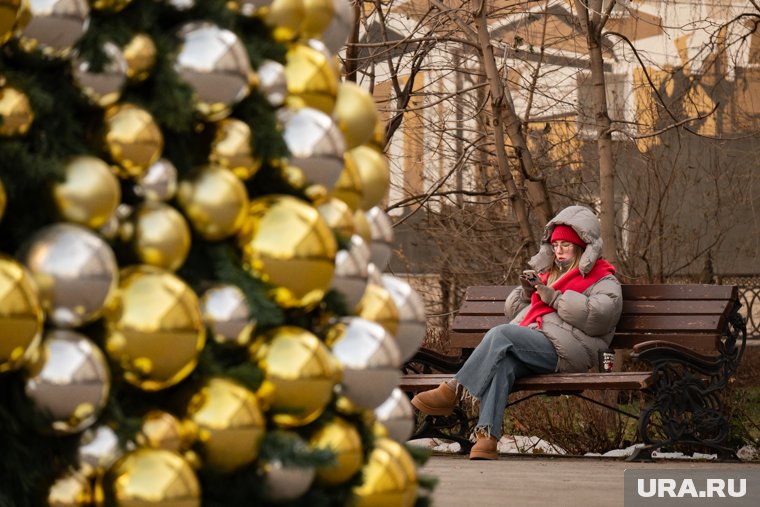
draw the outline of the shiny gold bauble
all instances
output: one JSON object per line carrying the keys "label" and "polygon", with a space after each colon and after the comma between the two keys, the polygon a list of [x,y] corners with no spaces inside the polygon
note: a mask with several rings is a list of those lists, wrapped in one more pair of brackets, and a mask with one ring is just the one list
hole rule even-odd
{"label": "shiny gold bauble", "polygon": [[117,102],[121,96],[123,88],[127,79],[127,62],[120,48],[112,42],[106,42],[103,46],[103,52],[108,60],[99,71],[93,71],[91,62],[77,56],[72,62],[72,75],[74,83],[78,86],[82,93],[91,103],[100,107],[107,107]]}
{"label": "shiny gold bauble", "polygon": [[358,306],[357,315],[365,319],[378,323],[392,335],[397,332],[399,325],[399,311],[391,295],[387,289],[380,285],[373,283],[369,283],[361,300]]}
{"label": "shiny gold bauble", "polygon": [[331,192],[331,195],[345,202],[351,210],[355,211],[359,210],[363,192],[363,184],[359,172],[353,159],[348,153],[344,153],[344,166]]}
{"label": "shiny gold bauble", "polygon": [[177,194],[177,200],[194,230],[203,238],[210,241],[222,240],[238,232],[245,223],[249,201],[247,191],[243,182],[229,170],[215,165],[208,165],[200,168],[187,179],[180,182]]}
{"label": "shiny gold bauble", "polygon": [[291,44],[286,55],[285,71],[289,94],[285,101],[289,108],[296,109],[307,106],[317,109],[328,115],[333,112],[338,88],[338,76],[331,60],[322,52],[301,42]]}
{"label": "shiny gold bauble", "polygon": [[93,9],[98,10],[110,12],[114,13],[123,10],[126,6],[130,4],[132,0],[90,0],[90,4]]}
{"label": "shiny gold bauble", "polygon": [[264,370],[265,378],[261,391],[266,397],[265,401],[269,404],[268,412],[277,425],[287,428],[303,426],[318,418],[332,397],[335,373],[329,351],[322,341],[307,330],[293,326],[285,326],[271,329],[251,346],[252,359]]}
{"label": "shiny gold bauble", "polygon": [[240,347],[248,345],[251,340],[252,334],[255,328],[256,322],[251,316],[250,308],[244,293],[240,288],[234,285],[221,285],[208,289],[201,298],[201,305],[203,317],[214,341],[220,345],[231,347]]}
{"label": "shiny gold bauble", "polygon": [[59,478],[53,483],[48,492],[47,503],[48,507],[83,507],[91,505],[93,494],[89,480],[83,475],[76,472],[70,472]]}
{"label": "shiny gold bauble", "polygon": [[214,139],[211,144],[209,160],[212,164],[216,164],[229,170],[243,181],[255,176],[262,164],[261,160],[254,156],[252,149],[252,138],[250,125],[242,121],[234,118],[225,118],[217,123],[217,128]]}
{"label": "shiny gold bauble", "polygon": [[5,211],[7,203],[7,196],[3,182],[0,179],[0,222],[2,221]]}
{"label": "shiny gold bauble", "polygon": [[346,156],[350,157],[354,163],[362,183],[362,194],[359,207],[364,210],[368,210],[375,206],[379,205],[386,196],[390,186],[390,172],[387,160],[383,154],[378,150],[367,145],[362,145],[350,150]]}
{"label": "shiny gold bauble", "polygon": [[110,157],[115,163],[119,164],[120,176],[138,178],[144,173],[146,169],[160,158],[164,143],[163,134],[149,112],[137,106],[126,103],[121,103],[110,107],[106,111],[104,121],[104,138],[105,148]]}
{"label": "shiny gold bauble", "polygon": [[0,0],[0,44],[4,44],[9,39],[10,39],[16,29],[16,24],[18,20],[19,16],[27,1],[28,0]]}
{"label": "shiny gold bauble", "polygon": [[132,247],[140,262],[166,269],[170,271],[175,271],[183,265],[189,252],[191,240],[190,229],[183,215],[173,207],[163,202],[145,202],[137,208],[132,216],[134,227],[134,235],[132,239]]}
{"label": "shiny gold bauble", "polygon": [[153,505],[161,505],[183,507],[201,507],[201,489],[197,476],[187,461],[180,455],[171,451],[159,449],[140,448],[125,455],[116,462],[96,484],[96,498],[98,505],[107,505],[117,507],[131,507]]}
{"label": "shiny gold bauble", "polygon": [[143,416],[141,429],[136,438],[137,443],[142,446],[157,449],[163,449],[176,452],[182,452],[190,446],[197,436],[197,429],[192,422],[182,421],[168,412],[161,410],[151,410]]}
{"label": "shiny gold bauble", "polygon": [[188,403],[186,418],[192,421],[198,428],[197,442],[201,450],[201,456],[204,463],[221,472],[230,472],[255,460],[258,455],[259,447],[265,432],[266,424],[256,396],[246,388],[231,380],[223,378],[211,378],[192,397]]}
{"label": "shiny gold bauble", "polygon": [[272,34],[275,39],[280,42],[291,40],[295,38],[304,20],[304,11],[303,0],[240,0],[240,8],[242,13],[249,16],[254,15],[263,19],[267,25],[272,28]]}
{"label": "shiny gold bauble", "polygon": [[352,81],[346,81],[341,83],[338,89],[337,98],[333,115],[339,128],[343,134],[348,149],[355,148],[371,139],[377,122],[377,109],[372,95]]}
{"label": "shiny gold bauble", "polygon": [[198,361],[198,356],[205,343],[205,328],[202,322],[198,298],[187,284],[172,273],[153,266],[133,266],[122,271],[116,298],[104,314],[107,326],[105,349],[110,358],[122,368],[124,377],[129,383],[148,391],[157,391],[178,383],[191,373]]}
{"label": "shiny gold bauble", "polygon": [[7,137],[26,134],[31,126],[34,119],[34,113],[27,97],[22,91],[9,85],[0,87],[0,136]]}
{"label": "shiny gold bauble", "polygon": [[238,235],[239,244],[242,249],[244,265],[255,275],[271,285],[270,296],[282,307],[313,307],[321,301],[332,279],[337,245],[333,233],[313,206],[297,198],[281,195],[273,195],[252,200],[245,223]]}
{"label": "shiny gold bauble", "polygon": [[39,356],[27,369],[24,390],[26,395],[53,431],[66,434],[79,432],[93,424],[97,419],[107,402],[111,384],[110,373],[106,359],[101,350],[84,335],[68,330],[52,330],[47,332],[43,340]]}
{"label": "shiny gold bauble", "polygon": [[335,455],[335,463],[318,467],[316,471],[318,481],[323,484],[334,485],[344,483],[353,477],[363,466],[363,448],[360,435],[356,427],[340,417],[336,417],[311,436],[309,443],[313,449],[322,449],[331,450]]}
{"label": "shiny gold bauble", "polygon": [[308,38],[320,36],[330,23],[333,17],[335,11],[334,4],[334,0],[303,0],[304,14],[303,21],[300,27],[300,33],[302,37]]}
{"label": "shiny gold bauble", "polygon": [[48,0],[44,1],[35,0],[28,2],[28,21],[19,36],[20,46],[27,51],[38,49],[47,57],[65,57],[70,54],[73,46],[86,30],[89,24],[89,5],[87,0]]}
{"label": "shiny gold bauble", "polygon": [[64,180],[53,185],[53,196],[59,213],[64,220],[76,223],[93,229],[102,228],[113,214],[121,200],[121,188],[118,180],[107,163],[97,157],[86,155],[82,155],[69,159],[64,168]]}
{"label": "shiny gold bauble", "polygon": [[193,21],[182,26],[178,34],[182,42],[176,57],[175,68],[178,74],[193,90],[196,109],[209,121],[216,121],[228,116],[235,105],[247,96],[250,90],[249,82],[252,71],[248,54],[242,42],[235,32],[204,21]]}
{"label": "shiny gold bauble", "polygon": [[413,507],[417,494],[417,480],[414,462],[402,445],[386,438],[378,438],[375,442],[375,447],[371,453],[368,461],[363,470],[363,483],[353,489],[354,496],[349,504],[358,507],[377,507],[391,505],[403,507]]}
{"label": "shiny gold bauble", "polygon": [[118,276],[118,268],[115,256],[110,246],[95,233],[81,226],[65,223],[56,223],[38,230],[30,237],[19,252],[18,257],[27,267],[35,280],[42,305],[47,315],[47,321],[59,327],[72,328],[96,320],[114,295]]}
{"label": "shiny gold bauble", "polygon": [[315,202],[315,205],[320,215],[331,229],[343,240],[347,240],[354,234],[354,224],[353,213],[346,203],[341,200],[334,197],[329,196]]}
{"label": "shiny gold bauble", "polygon": [[123,49],[123,54],[127,62],[127,79],[134,81],[143,81],[149,76],[151,71],[155,64],[157,56],[157,49],[154,42],[147,34],[141,33],[135,35]]}
{"label": "shiny gold bauble", "polygon": [[43,319],[42,308],[31,276],[20,263],[4,254],[0,254],[0,373],[18,369],[35,356],[39,349],[42,331]]}
{"label": "shiny gold bauble", "polygon": [[80,467],[80,471],[89,478],[93,478],[102,475],[108,467],[123,455],[123,450],[120,445],[118,437],[115,432],[110,426],[104,425],[90,427],[82,433],[80,437],[78,451],[78,456]]}

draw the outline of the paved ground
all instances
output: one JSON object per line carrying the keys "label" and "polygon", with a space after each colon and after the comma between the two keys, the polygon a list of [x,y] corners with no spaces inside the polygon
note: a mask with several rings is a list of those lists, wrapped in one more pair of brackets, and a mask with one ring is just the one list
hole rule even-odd
{"label": "paved ground", "polygon": [[433,493],[433,507],[507,506],[552,507],[608,507],[623,506],[623,473],[627,468],[713,469],[760,468],[760,462],[742,463],[720,463],[686,460],[659,460],[654,463],[630,463],[616,459],[594,458],[552,458],[512,455],[502,455],[498,461],[469,461],[466,456],[452,455],[437,455],[430,458],[420,471],[421,475],[436,477],[439,481]]}

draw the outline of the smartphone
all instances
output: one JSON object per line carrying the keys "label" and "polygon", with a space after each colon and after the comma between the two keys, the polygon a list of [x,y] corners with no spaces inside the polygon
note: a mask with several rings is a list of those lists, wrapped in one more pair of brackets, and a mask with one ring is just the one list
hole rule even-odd
{"label": "smartphone", "polygon": [[535,270],[524,270],[521,277],[527,281],[532,285],[536,285],[542,283],[540,278]]}

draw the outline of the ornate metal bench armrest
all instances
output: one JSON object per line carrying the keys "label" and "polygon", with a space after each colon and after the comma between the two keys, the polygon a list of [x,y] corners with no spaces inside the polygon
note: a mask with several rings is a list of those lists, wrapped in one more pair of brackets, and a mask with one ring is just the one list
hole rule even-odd
{"label": "ornate metal bench armrest", "polygon": [[721,357],[717,356],[704,355],[681,345],[671,342],[660,340],[652,340],[635,345],[631,356],[633,359],[645,361],[651,364],[655,364],[665,362],[675,362],[688,364],[691,367],[706,374],[714,374],[722,369],[724,362]]}

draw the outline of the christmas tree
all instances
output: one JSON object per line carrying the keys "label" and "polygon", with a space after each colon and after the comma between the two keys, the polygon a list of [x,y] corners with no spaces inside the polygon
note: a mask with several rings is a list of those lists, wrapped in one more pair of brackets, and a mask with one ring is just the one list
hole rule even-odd
{"label": "christmas tree", "polygon": [[412,427],[409,399],[397,388],[402,362],[413,355],[425,334],[422,301],[408,283],[385,272],[393,238],[390,219],[379,207],[390,180],[377,136],[381,130],[371,95],[353,83],[342,82],[336,57],[354,21],[349,0],[1,0],[0,5],[0,457],[0,506],[172,505],[418,505],[426,502],[411,454],[403,444]]}

